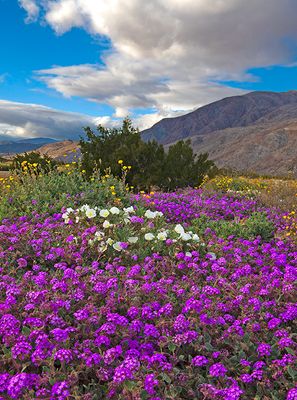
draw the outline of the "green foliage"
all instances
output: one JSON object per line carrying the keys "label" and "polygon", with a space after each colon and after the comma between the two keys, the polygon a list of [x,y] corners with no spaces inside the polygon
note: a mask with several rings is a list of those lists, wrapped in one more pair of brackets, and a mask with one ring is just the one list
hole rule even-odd
{"label": "green foliage", "polygon": [[58,162],[51,158],[45,155],[43,156],[36,152],[31,152],[29,153],[19,154],[14,157],[12,161],[12,168],[16,170],[16,171],[25,172],[31,175],[47,174],[51,171],[57,168]]}
{"label": "green foliage", "polygon": [[216,169],[213,162],[208,159],[208,154],[202,154],[196,157],[190,145],[190,141],[180,141],[169,147],[168,153],[166,154],[163,146],[159,144],[155,141],[145,142],[142,139],[139,131],[133,127],[129,119],[125,119],[121,128],[105,128],[101,126],[97,126],[97,135],[89,127],[85,128],[87,139],[81,139],[80,143],[82,155],[82,169],[86,171],[86,177],[91,176],[94,170],[104,171],[110,167],[113,174],[119,177],[123,174],[123,166],[117,162],[122,159],[130,168],[126,178],[128,184],[138,189],[144,189],[149,190],[155,186],[163,189],[172,190],[179,187],[199,185],[206,174],[210,175],[214,175]]}
{"label": "green foliage", "polygon": [[202,182],[205,175],[214,176],[216,169],[213,162],[208,159],[208,153],[200,154],[197,158],[193,151],[190,140],[186,141],[179,141],[175,144],[169,147],[168,153],[165,159],[163,174],[163,179],[160,185],[162,188],[171,190],[178,188],[195,185],[199,186]]}
{"label": "green foliage", "polygon": [[8,193],[0,199],[0,221],[4,218],[10,218],[18,215],[27,215],[33,212],[50,214],[59,213],[63,207],[78,207],[84,204],[88,204],[91,206],[102,206],[108,204],[112,204],[116,201],[122,202],[122,204],[129,204],[124,183],[111,176],[107,179],[102,180],[99,176],[86,180],[79,171],[75,169],[70,173],[61,172],[54,170],[45,175],[36,177],[29,175],[22,176],[21,182],[17,181],[11,183],[11,187]]}
{"label": "green foliage", "polygon": [[247,239],[252,239],[260,236],[264,241],[268,241],[273,238],[274,234],[275,228],[272,222],[268,219],[266,214],[262,212],[256,212],[251,214],[249,218],[240,221],[234,220],[216,220],[216,221],[209,219],[206,215],[202,215],[202,216],[193,222],[195,228],[199,230],[200,234],[203,234],[208,227],[218,235],[218,236],[226,239],[230,236]]}

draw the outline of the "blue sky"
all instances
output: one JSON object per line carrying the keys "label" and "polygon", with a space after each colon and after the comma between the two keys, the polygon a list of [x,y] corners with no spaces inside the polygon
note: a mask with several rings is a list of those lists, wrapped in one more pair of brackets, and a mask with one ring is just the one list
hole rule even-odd
{"label": "blue sky", "polygon": [[[257,1],[209,0],[153,0],[148,4],[138,0],[113,0],[109,2],[101,0],[0,0],[1,61],[0,66],[0,135],[25,136],[50,136],[60,138],[77,137],[85,124],[95,125],[99,123],[115,125],[126,115],[130,115],[141,129],[147,127],[164,117],[178,115],[224,97],[256,90],[284,91],[297,89],[297,2],[293,0],[262,0],[261,7]],[[59,124],[63,125],[59,132]]]}

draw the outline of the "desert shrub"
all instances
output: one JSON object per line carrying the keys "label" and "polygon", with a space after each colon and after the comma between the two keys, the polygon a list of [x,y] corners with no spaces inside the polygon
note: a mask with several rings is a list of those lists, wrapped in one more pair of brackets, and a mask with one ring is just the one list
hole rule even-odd
{"label": "desert shrub", "polygon": [[253,194],[257,194],[259,190],[263,190],[268,186],[266,181],[261,179],[250,179],[246,177],[242,176],[236,176],[238,177],[233,176],[219,175],[213,179],[206,182],[206,187],[218,191],[226,192],[231,191],[243,193]]}
{"label": "desert shrub", "polygon": [[161,188],[172,190],[176,188],[180,188],[189,186],[200,185],[206,175],[213,176],[216,172],[216,168],[213,162],[208,159],[208,153],[201,154],[197,157],[194,153],[189,140],[185,141],[179,141],[175,144],[169,147],[168,153],[165,158],[164,166],[162,176],[162,180],[160,183]]}
{"label": "desert shrub", "polygon": [[99,205],[117,202],[125,202],[126,194],[126,188],[123,182],[109,175],[103,177],[99,176],[93,176],[87,181],[77,168],[66,173],[54,170],[45,175],[41,176],[22,175],[9,182],[9,188],[0,195],[0,219],[10,217],[28,214],[33,212],[54,214],[61,211],[62,206],[76,207],[82,204]]}
{"label": "desert shrub", "polygon": [[0,171],[9,171],[10,167],[10,163],[8,162],[0,159]]}
{"label": "desert shrub", "polygon": [[110,129],[98,126],[96,135],[89,127],[85,128],[87,139],[81,139],[80,144],[82,155],[82,169],[86,171],[86,176],[91,176],[94,170],[104,171],[106,168],[110,167],[113,174],[119,177],[122,175],[122,161],[129,170],[126,179],[128,184],[140,190],[143,189],[149,190],[155,186],[163,189],[170,190],[180,187],[193,186],[198,185],[202,182],[205,175],[214,175],[216,169],[213,162],[208,159],[208,154],[202,154],[197,157],[193,152],[189,141],[180,141],[170,147],[166,154],[164,147],[155,141],[145,142],[142,139],[139,131],[133,127],[129,119],[125,119],[121,128],[118,129],[114,128]]}
{"label": "desert shrub", "polygon": [[51,158],[45,155],[43,156],[36,152],[31,152],[29,153],[19,154],[14,157],[12,161],[12,168],[18,173],[23,175],[24,174],[34,175],[47,174],[51,171],[57,168],[58,162]]}
{"label": "desert shrub", "polygon": [[268,181],[267,189],[260,192],[258,196],[260,202],[264,205],[268,207],[275,207],[280,209],[284,211],[293,211],[297,209],[297,180],[289,180],[285,181],[278,179],[272,179]]}

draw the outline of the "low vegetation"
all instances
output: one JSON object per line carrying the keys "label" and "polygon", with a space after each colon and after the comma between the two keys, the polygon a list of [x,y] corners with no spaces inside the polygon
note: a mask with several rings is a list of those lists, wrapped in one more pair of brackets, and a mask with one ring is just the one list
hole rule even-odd
{"label": "low vegetation", "polygon": [[[297,277],[296,182],[282,182],[242,177],[208,176],[209,168],[195,176],[177,174],[185,165],[174,156],[176,149],[195,163],[186,143],[180,143],[165,155],[160,146],[139,142],[137,134],[128,126],[126,134],[145,157],[163,154],[169,169],[168,175],[176,173],[173,180],[167,180],[163,187],[174,189],[149,191],[141,189],[158,184],[150,178],[145,164],[124,153],[109,154],[111,167],[85,142],[82,164],[76,162],[60,165],[43,164],[43,160],[20,159],[13,174],[0,182],[0,394],[3,399],[86,400],[104,399],[135,400],[195,399],[234,400],[294,400],[297,394],[296,285]],[[106,142],[90,135],[90,144],[106,147],[115,133],[108,130]],[[213,168],[204,155],[201,164]],[[153,176],[161,176],[156,168]]]}

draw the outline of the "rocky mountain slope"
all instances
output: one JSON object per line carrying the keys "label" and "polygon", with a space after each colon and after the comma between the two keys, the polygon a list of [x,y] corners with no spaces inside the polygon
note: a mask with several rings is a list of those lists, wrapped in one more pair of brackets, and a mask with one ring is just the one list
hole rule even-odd
{"label": "rocky mountain slope", "polygon": [[67,141],[64,141],[48,144],[41,147],[36,150],[34,151],[36,151],[42,155],[46,155],[57,160],[58,160],[66,162],[70,162],[79,157],[80,155],[80,149],[77,141],[65,140]]}
{"label": "rocky mountain slope", "polygon": [[252,171],[263,174],[281,175],[293,175],[297,177],[297,90],[283,93],[263,92],[252,92],[242,96],[229,97],[202,107],[190,113],[180,117],[163,119],[151,128],[142,132],[143,138],[147,140],[155,139],[167,146],[181,139],[191,139],[194,150],[198,153],[207,151],[219,167],[228,167],[238,170]]}

